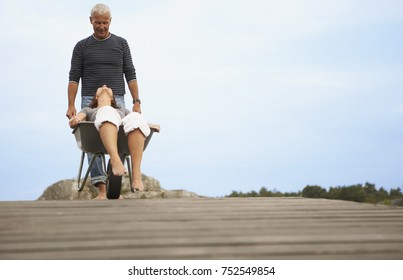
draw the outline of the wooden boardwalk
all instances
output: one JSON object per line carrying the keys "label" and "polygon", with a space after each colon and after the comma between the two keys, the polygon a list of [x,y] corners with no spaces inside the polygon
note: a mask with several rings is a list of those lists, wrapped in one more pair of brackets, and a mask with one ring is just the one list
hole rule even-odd
{"label": "wooden boardwalk", "polygon": [[274,259],[279,260],[296,259],[403,259],[403,208],[396,208],[349,202],[318,199],[290,198],[231,198],[219,199],[204,198],[200,199],[149,199],[113,201],[46,201],[0,202],[0,259],[178,259]]}

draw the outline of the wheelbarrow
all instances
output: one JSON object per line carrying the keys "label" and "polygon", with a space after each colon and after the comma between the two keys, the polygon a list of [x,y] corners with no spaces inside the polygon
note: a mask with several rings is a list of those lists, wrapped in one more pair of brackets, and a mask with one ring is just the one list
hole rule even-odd
{"label": "wheelbarrow", "polygon": [[[82,121],[73,129],[72,133],[74,134],[78,148],[82,151],[78,175],[77,184],[78,191],[82,191],[96,158],[101,158],[102,166],[103,170],[108,177],[107,184],[107,195],[108,199],[118,199],[120,195],[122,183],[122,176],[117,176],[113,174],[111,165],[109,159],[107,167],[106,164],[105,155],[107,152],[104,146],[97,130],[93,122],[89,121]],[[130,153],[128,147],[127,137],[124,132],[123,127],[121,126],[118,133],[118,151],[123,163],[126,161],[127,163],[130,184],[132,183],[132,179],[130,157]],[[149,124],[151,133],[145,138],[144,149],[145,150],[149,143],[154,132],[159,133],[160,129],[159,125]],[[85,155],[87,154],[92,154],[93,156],[90,161],[84,177],[80,184]]]}

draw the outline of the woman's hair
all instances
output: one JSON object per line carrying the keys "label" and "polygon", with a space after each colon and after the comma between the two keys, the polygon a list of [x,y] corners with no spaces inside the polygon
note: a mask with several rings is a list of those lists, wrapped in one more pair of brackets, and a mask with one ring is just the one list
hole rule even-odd
{"label": "woman's hair", "polygon": [[[98,101],[96,97],[96,96],[95,94],[90,104],[89,105],[90,108],[97,108],[98,106]],[[116,108],[114,109],[118,109],[121,108],[117,105],[114,94],[112,97],[111,103],[111,107]]]}
{"label": "woman's hair", "polygon": [[103,4],[99,3],[101,4],[97,4],[92,8],[91,12],[91,16],[93,16],[95,12],[96,13],[101,14],[99,15],[109,14],[110,18],[111,16],[111,11],[109,7],[107,5]]}

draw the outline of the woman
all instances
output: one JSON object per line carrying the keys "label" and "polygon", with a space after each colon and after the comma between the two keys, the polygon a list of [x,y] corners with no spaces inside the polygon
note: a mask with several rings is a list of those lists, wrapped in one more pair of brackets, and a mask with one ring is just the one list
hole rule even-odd
{"label": "woman", "polygon": [[[141,163],[144,146],[144,140],[150,133],[150,129],[141,114],[124,109],[120,109],[117,105],[112,90],[105,85],[98,89],[89,107],[83,109],[75,116],[70,119],[69,124],[73,129],[82,120],[93,121],[100,135],[103,144],[110,157],[113,175],[121,176],[127,172],[127,171],[119,156],[117,144],[119,127],[122,123],[125,132],[128,138],[128,146],[131,158],[133,179],[132,184],[132,189],[142,191],[144,188],[141,176]],[[107,199],[106,194],[106,188],[101,188],[97,199]]]}

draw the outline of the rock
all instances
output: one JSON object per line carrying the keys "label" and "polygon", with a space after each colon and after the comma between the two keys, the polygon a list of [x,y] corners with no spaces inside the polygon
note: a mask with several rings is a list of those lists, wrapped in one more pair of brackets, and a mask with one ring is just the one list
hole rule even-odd
{"label": "rock", "polygon": [[47,188],[44,192],[37,200],[88,200],[94,198],[98,194],[98,190],[93,185],[88,182],[87,181],[82,191],[78,193],[77,184],[77,180],[62,180]]}
{"label": "rock", "polygon": [[[144,191],[132,193],[131,191],[129,178],[127,174],[123,177],[122,184],[121,195],[127,199],[144,199],[167,198],[195,198],[199,197],[197,194],[183,190],[166,190],[162,189],[158,180],[143,174],[142,178],[144,186]],[[89,179],[88,179],[82,191],[78,192],[76,180],[62,180],[48,187],[38,199],[39,200],[90,200],[94,198],[98,195],[98,189],[91,184]]]}
{"label": "rock", "polygon": [[184,190],[172,190],[170,191],[166,191],[162,192],[162,198],[197,198],[200,197],[196,194],[195,193]]}
{"label": "rock", "polygon": [[144,191],[142,192],[138,192],[132,193],[130,192],[122,196],[126,199],[149,199],[162,198],[162,192],[160,191]]}
{"label": "rock", "polygon": [[392,200],[392,206],[403,206],[403,198],[398,198],[400,199],[396,199]]}
{"label": "rock", "polygon": [[[159,181],[151,177],[142,174],[142,179],[144,187],[144,191],[147,192],[149,191],[160,192],[162,191]],[[122,186],[121,193],[123,196],[130,193],[131,195],[131,190],[129,176],[125,175],[123,178],[122,182]]]}

